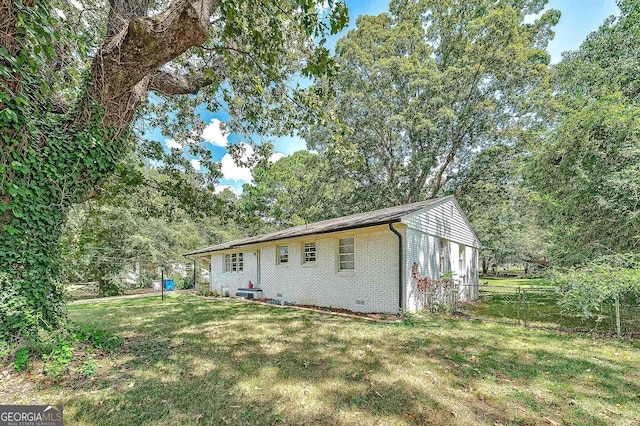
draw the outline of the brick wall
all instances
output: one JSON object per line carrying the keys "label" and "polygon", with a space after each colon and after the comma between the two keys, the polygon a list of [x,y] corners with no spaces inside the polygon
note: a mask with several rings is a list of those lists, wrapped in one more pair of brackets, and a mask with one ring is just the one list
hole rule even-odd
{"label": "brick wall", "polygon": [[[249,280],[257,284],[258,278],[256,267],[258,254],[261,266],[259,278],[264,297],[302,304],[343,308],[354,311],[398,313],[398,238],[385,225],[362,229],[316,236],[308,238],[299,238],[281,241],[263,245],[254,245],[247,249],[233,251],[242,252],[245,260],[245,270],[241,273],[223,273],[223,254],[232,251],[211,255],[212,289],[220,291],[223,286],[228,288],[232,296],[238,287],[246,287]],[[338,271],[338,239],[354,237],[355,265],[354,271]],[[303,263],[303,245],[307,242],[316,242],[316,262]],[[276,250],[279,245],[287,245],[289,249],[289,262],[285,265],[277,265],[276,260]]]}

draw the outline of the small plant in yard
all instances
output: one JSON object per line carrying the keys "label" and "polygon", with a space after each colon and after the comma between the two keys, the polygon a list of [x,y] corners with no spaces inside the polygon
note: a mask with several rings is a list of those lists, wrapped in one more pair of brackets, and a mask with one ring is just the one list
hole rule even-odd
{"label": "small plant in yard", "polygon": [[416,319],[416,315],[410,311],[404,310],[401,313],[401,315],[402,323],[406,326],[414,326],[415,324]]}
{"label": "small plant in yard", "polygon": [[29,361],[29,351],[27,347],[22,347],[15,352],[14,363],[13,363],[15,371],[21,372],[25,370]]}
{"label": "small plant in yard", "polygon": [[83,376],[88,378],[93,376],[97,373],[98,369],[98,365],[93,357],[90,357],[82,363],[79,367],[79,371]]}
{"label": "small plant in yard", "polygon": [[143,288],[145,288],[152,287],[153,283],[153,278],[149,272],[145,270],[143,270],[140,274],[138,278],[137,283],[138,287]]}
{"label": "small plant in yard", "polygon": [[122,344],[122,339],[113,333],[99,329],[88,328],[86,329],[80,330],[75,333],[75,339],[79,341],[88,343],[97,348],[107,351],[111,351]]}
{"label": "small plant in yard", "polygon": [[194,288],[195,284],[194,285],[193,277],[187,277],[183,278],[179,278],[177,282],[178,284],[178,288],[185,290]]}
{"label": "small plant in yard", "polygon": [[210,297],[219,297],[220,293],[216,290],[210,291],[208,287],[209,286],[202,286],[198,289],[197,293],[199,296]]}
{"label": "small plant in yard", "polygon": [[58,381],[67,370],[72,360],[72,346],[68,341],[60,340],[52,352],[45,356],[43,367],[43,373],[47,376],[55,380]]}

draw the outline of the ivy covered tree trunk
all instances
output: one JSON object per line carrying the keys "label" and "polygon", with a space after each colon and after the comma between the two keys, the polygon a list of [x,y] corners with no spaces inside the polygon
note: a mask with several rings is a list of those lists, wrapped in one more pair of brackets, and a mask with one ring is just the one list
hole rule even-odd
{"label": "ivy covered tree trunk", "polygon": [[62,288],[56,283],[59,261],[58,241],[63,223],[71,205],[91,197],[129,149],[129,129],[136,110],[150,89],[164,90],[175,94],[195,92],[213,79],[172,75],[158,71],[159,67],[181,54],[188,48],[202,44],[207,36],[211,1],[176,1],[163,13],[155,17],[146,17],[147,2],[143,0],[114,1],[107,25],[107,37],[95,57],[81,97],[75,106],[55,106],[55,96],[33,72],[41,59],[32,49],[36,46],[52,55],[55,39],[47,37],[49,13],[45,2],[11,3],[0,12],[0,21],[8,23],[2,28],[0,58],[4,92],[0,103],[2,131],[2,174],[0,260],[2,292],[12,297],[6,300],[0,312],[2,323],[1,335],[5,338],[46,328],[58,327],[62,318]]}
{"label": "ivy covered tree trunk", "polygon": [[[236,128],[254,122],[252,132],[283,132],[282,117],[293,114],[289,97],[283,97],[282,86],[292,73],[301,72],[309,77],[322,71],[328,63],[327,50],[309,43],[310,38],[339,31],[347,22],[346,8],[342,2],[330,0],[328,10],[315,1],[288,0],[262,3],[262,8],[243,2],[225,2],[221,0],[171,0],[162,12],[150,14],[148,0],[111,0],[107,2],[50,2],[46,0],[0,0],[0,338],[11,338],[43,328],[57,327],[62,319],[62,292],[56,283],[59,260],[58,238],[71,205],[93,197],[135,144],[131,128],[151,91],[156,93],[152,118],[170,134],[189,139],[191,153],[199,152],[210,165],[210,152],[191,143],[195,130],[204,124],[193,110],[202,103],[219,108],[220,83],[225,81],[227,107],[232,109]],[[172,127],[163,118],[171,113],[185,122]],[[163,152],[163,146],[157,145],[150,151]],[[287,42],[287,51],[281,48]]]}
{"label": "ivy covered tree trunk", "polygon": [[[11,307],[3,306],[3,327],[2,334],[4,338],[17,333],[31,333],[42,327],[49,328],[59,326],[63,317],[61,309],[62,289],[56,281],[58,275],[59,253],[58,239],[68,211],[71,205],[88,197],[100,183],[105,175],[112,171],[115,164],[119,159],[119,152],[123,152],[126,139],[105,140],[100,129],[95,130],[92,143],[88,146],[85,139],[91,132],[70,132],[63,124],[51,117],[51,123],[41,123],[21,147],[15,147],[4,171],[4,184],[6,192],[3,197],[2,234],[0,241],[0,268],[2,291],[12,295],[15,301],[7,300]],[[11,313],[4,312],[4,308],[12,308]]]}

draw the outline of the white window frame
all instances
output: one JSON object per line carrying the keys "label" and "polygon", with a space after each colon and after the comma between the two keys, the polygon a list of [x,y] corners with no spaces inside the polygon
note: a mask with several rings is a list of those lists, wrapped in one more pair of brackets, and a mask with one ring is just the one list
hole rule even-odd
{"label": "white window frame", "polygon": [[[288,265],[289,263],[289,245],[277,245],[276,248],[276,264],[279,265]],[[281,252],[282,249],[285,249],[286,253],[283,255]]]}
{"label": "white window frame", "polygon": [[317,247],[316,242],[306,242],[302,244],[302,264],[314,264],[317,260]]}
{"label": "white window frame", "polygon": [[240,273],[244,271],[244,259],[243,252],[236,253],[228,253],[224,255],[223,260],[223,269],[224,273]]}
{"label": "white window frame", "polygon": [[[346,237],[338,239],[338,271],[342,272],[345,271],[355,271],[355,237]],[[350,255],[352,260],[343,260]],[[347,248],[351,246],[351,251],[342,250]],[[350,268],[344,266],[349,264],[351,264]],[[348,240],[351,240],[350,245]]]}

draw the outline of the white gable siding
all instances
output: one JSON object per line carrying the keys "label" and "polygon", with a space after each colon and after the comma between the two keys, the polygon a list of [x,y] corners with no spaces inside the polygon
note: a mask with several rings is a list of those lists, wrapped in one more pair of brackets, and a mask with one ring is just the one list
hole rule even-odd
{"label": "white gable siding", "polygon": [[[420,305],[422,298],[418,297],[417,281],[412,278],[412,272],[413,264],[417,262],[421,276],[431,279],[441,278],[439,256],[440,238],[411,228],[406,228],[406,254],[405,271],[406,293],[404,299],[406,303],[406,309],[416,312],[424,308]],[[460,244],[446,240],[444,242],[449,246],[445,260],[446,264],[444,270],[453,272],[453,277],[458,289],[458,296],[460,301],[478,300],[478,249],[464,244],[464,263],[461,270],[459,262],[459,250]]]}
{"label": "white gable siding", "polygon": [[448,198],[441,203],[435,206],[426,208],[403,217],[402,220],[408,227],[425,233],[451,241],[464,244],[468,246],[479,248],[480,244],[456,203],[452,198]]}
{"label": "white gable siding", "polygon": [[[453,198],[449,198],[438,204],[408,215],[402,218],[402,223],[407,224],[406,237],[407,241],[406,246],[407,250],[405,268],[406,293],[404,298],[408,310],[414,311],[422,309],[421,302],[422,298],[418,297],[417,281],[412,278],[413,263],[417,263],[422,276],[432,279],[441,278],[440,251],[441,240],[445,245],[445,251],[443,272],[451,271],[458,290],[458,296],[460,301],[476,300],[478,296],[478,252],[480,244]],[[464,249],[464,264],[460,266],[460,246]]]}
{"label": "white gable siding", "polygon": [[412,277],[412,270],[414,262],[419,265],[421,275],[433,279],[439,277],[438,247],[438,238],[420,231],[409,228],[405,231],[406,237],[406,254],[405,271],[406,293],[404,297],[406,309],[410,311],[416,311],[422,308],[418,306],[417,287],[417,283]]}
{"label": "white gable siding", "polygon": [[[290,239],[257,246],[251,246],[244,250],[246,261],[255,257],[249,254],[260,249],[260,287],[263,291],[263,297],[301,304],[342,308],[354,311],[397,313],[399,301],[398,290],[398,237],[392,233],[387,226],[378,226],[369,228],[322,235]],[[245,287],[252,276],[248,273],[223,273],[223,255],[229,252],[221,252],[212,256],[212,288],[221,292],[221,286],[228,286],[232,297],[238,287]],[[338,271],[338,239],[354,237],[355,270],[346,272]],[[308,264],[302,263],[304,242],[316,242],[316,261]],[[276,248],[287,244],[289,253],[289,262],[285,265],[277,265],[276,260]]]}

